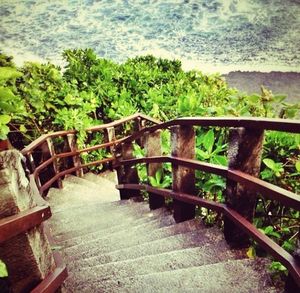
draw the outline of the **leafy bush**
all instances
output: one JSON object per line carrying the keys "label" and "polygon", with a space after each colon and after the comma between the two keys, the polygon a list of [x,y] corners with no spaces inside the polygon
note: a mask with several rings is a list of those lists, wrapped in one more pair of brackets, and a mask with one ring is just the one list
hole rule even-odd
{"label": "leafy bush", "polygon": [[8,125],[11,121],[12,117],[16,118],[25,114],[24,104],[20,97],[16,93],[16,79],[22,76],[22,73],[17,70],[12,62],[10,58],[0,53],[0,115],[0,139],[2,140],[6,139],[10,129]]}

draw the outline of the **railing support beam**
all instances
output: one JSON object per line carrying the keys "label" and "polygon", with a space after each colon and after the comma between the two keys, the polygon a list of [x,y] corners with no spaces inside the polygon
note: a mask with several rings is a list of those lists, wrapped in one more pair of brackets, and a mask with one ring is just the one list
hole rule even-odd
{"label": "railing support beam", "polygon": [[[48,147],[51,157],[55,156],[55,149],[53,143],[52,138],[48,138],[47,141]],[[52,167],[55,174],[56,176],[59,172],[59,170],[58,159],[55,159],[52,164]],[[54,185],[56,187],[61,188],[63,187],[62,183],[62,179],[60,177]]]}
{"label": "railing support beam", "polygon": [[[134,183],[139,183],[139,179],[136,167],[134,166],[121,166],[117,168],[117,175],[119,184]],[[123,159],[132,159],[133,157],[133,147],[132,143],[124,143],[126,144],[122,144],[121,157]],[[120,196],[121,200],[125,200],[130,198],[133,197],[140,197],[141,195],[140,191],[138,190],[120,190]]]}
{"label": "railing support beam", "polygon": [[[76,152],[77,150],[77,145],[76,138],[74,134],[68,134],[67,137],[68,145],[71,152]],[[79,155],[75,155],[77,156],[73,156],[72,158],[73,164],[72,162],[72,167],[77,167],[81,166],[81,160]],[[75,171],[76,176],[81,177],[83,177],[83,169],[81,168]]]}
{"label": "railing support beam", "polygon": [[[172,156],[177,157],[188,159],[195,159],[195,132],[192,126],[173,126],[171,129],[171,148]],[[176,192],[181,192],[189,194],[195,194],[195,170],[173,164],[172,165],[172,175],[173,183],[172,189]],[[195,206],[193,205],[175,200],[173,201],[174,213],[174,218],[176,222],[180,222],[191,219],[195,217]]]}
{"label": "railing support beam", "polygon": [[[229,134],[228,159],[229,157],[229,169],[239,170],[255,177],[259,176],[260,167],[264,134],[264,129],[238,128],[231,128]],[[255,210],[257,194],[243,185],[234,181],[228,179],[226,187],[226,202],[229,207],[235,210],[250,222],[252,222]],[[224,230],[225,238],[232,247],[245,247],[249,245],[250,241],[249,237],[236,226],[232,221],[225,217],[224,222]]]}
{"label": "railing support beam", "polygon": [[[141,117],[137,117],[137,119],[135,121],[135,125],[134,130],[136,131],[140,131],[144,128],[146,127],[146,120],[142,119]],[[146,138],[143,136],[140,137],[140,138],[135,141],[138,143],[142,148],[146,142],[145,141]]]}
{"label": "railing support beam", "polygon": [[[147,133],[145,143],[146,155],[147,157],[156,156],[160,156],[162,155],[161,144],[161,131],[159,130],[151,133]],[[156,209],[161,207],[164,206],[165,202],[164,197],[161,196],[153,193],[149,193],[149,203],[150,209]],[[147,164],[147,173],[148,177],[151,176],[155,177],[156,172],[160,170],[162,171],[162,164],[160,163],[149,163],[151,164]]]}

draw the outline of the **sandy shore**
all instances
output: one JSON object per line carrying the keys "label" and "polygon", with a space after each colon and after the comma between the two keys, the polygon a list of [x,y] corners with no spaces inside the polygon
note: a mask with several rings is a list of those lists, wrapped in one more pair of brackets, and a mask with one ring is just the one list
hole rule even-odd
{"label": "sandy shore", "polygon": [[299,103],[300,101],[300,73],[290,72],[272,72],[268,73],[256,72],[247,72],[235,71],[228,74],[223,75],[230,86],[234,87],[249,94],[252,93],[259,93],[261,92],[260,88],[262,84],[267,88],[271,90],[275,94],[283,94],[287,95],[286,101],[290,102]]}

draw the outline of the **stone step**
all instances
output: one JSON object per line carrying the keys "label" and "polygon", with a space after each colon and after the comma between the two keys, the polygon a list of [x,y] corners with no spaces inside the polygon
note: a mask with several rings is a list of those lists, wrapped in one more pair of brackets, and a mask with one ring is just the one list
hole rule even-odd
{"label": "stone step", "polygon": [[[139,203],[146,206],[149,206],[147,202],[142,200],[142,198],[132,198],[128,200],[108,201],[103,201],[97,195],[87,196],[83,196],[80,191],[71,191],[63,189],[51,189],[50,197],[46,197],[46,201],[50,204],[52,213],[63,213],[67,210],[68,215],[70,211],[74,210],[74,213],[82,210],[82,208],[86,206],[86,207],[93,208],[93,206],[97,206],[97,208],[102,209],[109,207],[122,207],[126,206],[127,207],[131,205]],[[87,194],[91,190],[86,190]]]}
{"label": "stone step", "polygon": [[[149,274],[141,274],[119,279],[117,274],[108,280],[98,280],[94,277],[92,282],[78,279],[74,280],[74,276],[71,274],[66,283],[66,287],[72,292],[128,292],[132,293],[139,292],[147,293],[158,292],[211,292],[237,293],[244,292],[255,293],[268,292],[266,293],[276,292],[275,288],[270,287],[268,277],[265,271],[266,261],[259,259],[254,260],[247,259],[229,260],[217,263],[180,269],[170,270],[162,272],[156,272]],[[91,267],[90,272],[91,276],[96,276],[97,272]]]}
{"label": "stone step", "polygon": [[92,182],[100,184],[105,181],[102,180],[107,180],[115,184],[117,184],[117,173],[114,171],[106,171],[104,172],[103,172],[98,175],[95,174],[91,172],[84,174],[84,176],[83,178]]}
{"label": "stone step", "polygon": [[51,188],[46,199],[50,205],[53,211],[63,211],[67,209],[74,208],[81,206],[84,204],[90,204],[98,202],[115,202],[112,200],[108,201],[108,200],[104,201],[98,194],[96,194],[87,187],[82,188],[78,188],[74,186],[64,186],[64,188],[60,190],[59,189]]}
{"label": "stone step", "polygon": [[[123,234],[109,235],[101,238],[97,241],[88,242],[83,245],[64,249],[64,253],[68,262],[95,256],[101,257],[101,255],[132,246],[134,247],[158,240],[163,241],[164,238],[166,242],[169,240],[180,242],[183,248],[194,247],[212,238],[213,232],[208,233],[208,230],[213,230],[203,228],[203,224],[194,222],[187,224],[180,224],[168,226],[141,233],[130,232],[130,229],[124,238]],[[169,251],[173,250],[172,242],[166,246],[169,247]],[[176,237],[176,240],[170,238],[170,236]],[[159,250],[158,246],[153,248]]]}
{"label": "stone step", "polygon": [[210,229],[200,227],[196,232],[185,232],[180,234],[176,234],[171,236],[150,241],[144,243],[138,244],[128,247],[122,248],[109,252],[82,259],[82,263],[83,265],[90,261],[100,264],[138,258],[142,256],[153,255],[161,253],[170,252],[174,250],[179,250],[189,248],[204,246],[210,243],[218,243],[223,240],[224,245],[226,245],[225,241],[222,235],[218,229],[212,228],[208,228]]}
{"label": "stone step", "polygon": [[136,231],[141,230],[151,229],[173,225],[176,223],[172,215],[168,215],[164,217],[160,217],[157,209],[155,213],[149,213],[149,217],[142,217],[133,221],[122,221],[121,225],[116,225],[103,229],[91,232],[86,234],[60,241],[57,238],[57,243],[64,248],[80,245],[87,242],[96,240],[109,235],[112,237],[115,235],[124,235],[125,238],[128,232],[126,231],[132,230]]}
{"label": "stone step", "polygon": [[125,216],[135,214],[138,216],[144,213],[148,213],[150,210],[148,204],[143,202],[139,203],[128,202],[130,201],[125,201],[112,202],[108,203],[98,202],[100,201],[89,203],[82,203],[82,205],[62,210],[64,211],[53,211],[52,214],[53,214],[52,221],[58,224],[63,223],[61,224],[70,223],[70,225],[79,219],[83,219],[85,218],[89,220],[93,220],[93,218],[103,214],[104,215],[111,213],[112,215],[116,215],[120,214]]}
{"label": "stone step", "polygon": [[[66,240],[80,236],[81,237],[85,237],[85,235],[95,232],[100,232],[109,228],[116,226],[124,226],[123,224],[127,223],[127,227],[134,226],[138,225],[142,223],[146,223],[154,219],[159,219],[158,221],[160,226],[167,224],[171,221],[174,223],[174,220],[170,216],[170,212],[165,209],[160,209],[155,211],[137,212],[133,210],[125,213],[121,212],[117,214],[113,213],[103,213],[97,218],[85,218],[84,222],[80,222],[76,221],[72,225],[68,223],[64,226],[60,225],[60,226],[55,225],[55,223],[50,221],[50,226],[53,231],[53,235],[56,240],[60,242]],[[162,215],[169,216],[169,217],[161,217]],[[119,228],[115,228],[116,230],[120,230]]]}
{"label": "stone step", "polygon": [[[74,176],[69,176],[64,180],[64,184],[70,184],[68,183],[77,184],[81,187],[85,186],[91,189],[95,192],[99,194],[100,194],[101,197],[106,198],[104,191],[109,191],[109,199],[115,200],[119,200],[120,199],[119,195],[119,191],[115,188],[115,184],[111,181],[99,176],[98,177],[100,178],[95,179],[94,174],[90,175],[86,175],[86,176],[82,178]],[[91,180],[85,179],[87,178],[91,178],[92,175],[93,181]],[[96,181],[93,180],[98,180]]]}
{"label": "stone step", "polygon": [[[152,273],[198,266],[220,262],[231,259],[238,259],[247,257],[245,252],[230,250],[225,241],[221,240],[212,244],[205,244],[198,247],[189,248],[177,250],[173,250],[169,252],[144,256],[133,259],[129,259],[121,261],[117,261],[104,264],[99,264],[97,259],[83,259],[73,263],[69,263],[68,268],[70,273],[74,276],[80,276],[78,280],[84,280],[88,282],[97,282],[102,280],[104,281],[116,278],[124,278],[137,275],[151,274]],[[94,274],[90,273],[92,267]]]}
{"label": "stone step", "polygon": [[[47,198],[51,206],[55,208],[62,209],[69,206],[72,207],[83,201],[89,201],[87,202],[97,201],[108,202],[117,201],[120,199],[118,190],[116,190],[115,185],[111,182],[103,184],[98,186],[95,184],[87,180],[73,176],[71,176],[63,181],[63,189],[50,188]],[[82,181],[86,183],[83,184],[79,183]]]}

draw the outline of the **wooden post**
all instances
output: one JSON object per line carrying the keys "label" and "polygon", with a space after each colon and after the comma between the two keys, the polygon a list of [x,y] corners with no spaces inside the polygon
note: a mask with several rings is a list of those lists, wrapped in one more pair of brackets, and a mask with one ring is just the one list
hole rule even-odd
{"label": "wooden post", "polygon": [[36,167],[32,153],[28,153],[25,157],[26,157],[26,163],[27,167],[30,171],[30,174],[32,174],[36,168]]}
{"label": "wooden post", "polygon": [[[52,157],[51,148],[50,150],[51,146],[48,144],[49,140],[47,140],[41,144],[35,151],[32,155],[33,155],[33,158],[36,165],[40,165]],[[49,164],[47,167],[40,171],[38,180],[37,181],[40,181],[40,187],[41,186],[42,186],[56,175],[55,169],[53,164]],[[53,187],[59,188],[59,185],[57,181],[50,186]],[[46,196],[48,189],[44,190],[43,194],[41,195]],[[39,186],[39,183],[37,182],[37,183]]]}
{"label": "wooden post", "polygon": [[[195,159],[195,134],[194,130],[192,126],[173,126],[171,129],[171,140],[172,156],[182,158],[191,159]],[[194,195],[195,193],[195,170],[173,164],[172,163],[173,191],[186,193]],[[195,206],[190,204],[181,202],[175,199],[173,203],[174,207],[174,218],[176,222],[180,222],[191,219],[195,217]]]}
{"label": "wooden post", "polygon": [[[228,157],[229,161],[229,169],[239,170],[258,178],[260,169],[262,150],[264,135],[264,129],[236,128],[231,128],[229,135]],[[256,200],[257,194],[238,183],[231,180],[227,180],[226,191],[226,204],[238,212],[249,221],[252,222],[255,210]],[[224,230],[225,238],[231,247],[247,247],[250,243],[249,236],[240,230],[232,221],[225,217],[224,222]]]}
{"label": "wooden post", "polygon": [[[53,270],[55,266],[50,245],[43,232],[42,224],[29,230],[25,233],[20,234],[0,243],[0,259],[4,261],[7,266],[9,275],[8,280],[11,286],[11,292],[29,292]],[[15,150],[4,152],[0,152],[0,219],[3,219],[34,207],[38,204],[34,201],[33,193],[28,180],[25,175],[21,162],[22,156]]]}
{"label": "wooden post", "polygon": [[[34,171],[35,171],[36,167],[32,153],[29,153],[25,156],[26,160],[26,165],[30,172],[31,175]],[[39,177],[38,176],[35,180],[36,185],[40,193],[40,189],[42,185],[41,184]]]}
{"label": "wooden post", "polygon": [[[151,133],[147,133],[147,135],[145,141],[146,156],[149,157],[154,156],[158,156],[162,155],[161,144],[161,131],[159,130]],[[164,197],[161,196],[156,194],[150,193],[149,194],[149,203],[150,209],[156,209],[161,207],[164,206],[165,202]],[[162,170],[162,164],[160,163],[152,163],[147,165],[147,175],[155,177],[155,175],[158,170]]]}
{"label": "wooden post", "polygon": [[[106,130],[104,133],[104,138],[105,142],[112,142],[116,140],[115,132],[115,128],[112,126],[113,127],[108,127],[104,130]],[[111,153],[112,156],[116,158],[117,154],[116,146],[114,145],[112,145],[108,147],[107,146],[106,151]],[[113,163],[114,162],[109,162],[107,165],[110,170],[113,171],[114,168]]]}
{"label": "wooden post", "polygon": [[[71,152],[73,152],[77,151],[77,147],[76,138],[74,134],[68,134],[67,137],[69,147]],[[77,167],[81,166],[81,163],[80,156],[78,155],[72,157],[73,165],[73,167]],[[81,168],[79,169],[77,169],[75,173],[77,177],[83,177],[83,169]]]}
{"label": "wooden post", "polygon": [[[107,131],[106,136],[107,134],[107,140],[108,142],[112,142],[116,140],[115,133],[115,128],[113,127],[109,127],[105,130]],[[115,146],[113,145],[108,148],[108,152],[109,150],[113,156],[115,153]]]}
{"label": "wooden post", "polygon": [[[140,117],[138,117],[135,121],[135,125],[134,129],[135,131],[139,131],[146,127],[146,121]],[[146,142],[145,141],[146,137],[145,139],[144,136],[143,136],[136,140],[136,141],[139,146],[143,147]]]}
{"label": "wooden post", "polygon": [[[52,139],[50,138],[48,138],[47,141],[48,147],[51,157],[55,156],[55,151]],[[59,160],[55,159],[52,164],[52,167],[54,171],[54,173],[56,176],[59,172],[58,161]],[[62,183],[62,179],[60,177],[56,182],[56,187],[61,188],[63,187]]]}
{"label": "wooden post", "polygon": [[[132,183],[137,184],[139,183],[139,179],[136,167],[134,166],[122,166],[117,168],[117,176],[119,184],[125,184]],[[123,145],[122,143],[121,157],[123,160],[135,158],[133,156],[133,147],[132,143],[124,143]],[[128,198],[134,197],[138,197],[142,196],[139,190],[120,190],[120,196],[121,200],[130,199]]]}

